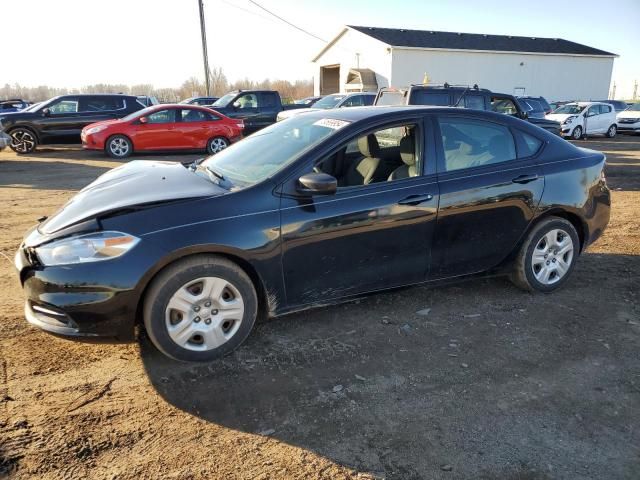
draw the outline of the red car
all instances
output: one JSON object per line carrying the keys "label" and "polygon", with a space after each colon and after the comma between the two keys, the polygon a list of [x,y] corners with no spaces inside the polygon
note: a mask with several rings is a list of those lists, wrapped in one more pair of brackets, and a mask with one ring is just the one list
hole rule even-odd
{"label": "red car", "polygon": [[81,138],[84,149],[104,150],[106,154],[114,158],[126,158],[134,152],[147,151],[186,150],[206,149],[208,153],[215,154],[241,138],[244,126],[243,120],[232,119],[208,108],[192,105],[168,105],[164,104],[145,108],[120,119],[103,121],[88,125],[82,130]]}

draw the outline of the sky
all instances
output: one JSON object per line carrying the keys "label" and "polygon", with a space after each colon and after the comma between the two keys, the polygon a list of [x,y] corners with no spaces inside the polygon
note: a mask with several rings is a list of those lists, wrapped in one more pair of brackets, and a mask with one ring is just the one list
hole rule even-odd
{"label": "sky", "polygon": [[[204,78],[197,0],[0,0],[2,17],[12,21],[4,22],[0,30],[4,40],[3,61],[0,67],[0,84],[17,83],[28,86],[78,87],[95,83],[152,84],[157,88],[177,87],[190,76]],[[618,54],[614,63],[613,80],[616,84],[616,98],[631,98],[634,80],[640,81],[640,0],[561,2],[557,0],[514,1],[504,0],[255,0],[259,4],[324,40],[330,40],[347,24],[381,27],[562,38]],[[204,0],[210,65],[221,68],[229,79],[311,79],[313,72],[310,59],[325,46],[324,42],[284,24],[247,0]]]}

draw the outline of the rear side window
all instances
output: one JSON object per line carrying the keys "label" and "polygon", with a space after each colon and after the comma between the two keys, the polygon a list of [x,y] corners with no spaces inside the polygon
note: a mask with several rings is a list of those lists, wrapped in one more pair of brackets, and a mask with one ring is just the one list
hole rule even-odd
{"label": "rear side window", "polygon": [[262,99],[261,106],[265,108],[273,108],[277,107],[277,97],[275,93],[269,92],[265,92],[261,95]]}
{"label": "rear side window", "polygon": [[80,99],[79,111],[84,112],[99,112],[119,110],[125,108],[125,102],[124,98],[113,96],[115,97],[88,97]]}
{"label": "rear side window", "polygon": [[435,92],[424,90],[414,90],[411,94],[410,104],[415,105],[447,106],[451,105],[450,104],[450,97],[448,93]]}
{"label": "rear side window", "polygon": [[507,127],[493,123],[466,118],[444,117],[439,120],[440,131],[444,153],[444,171],[451,171],[500,163],[516,159],[516,148],[513,136]]}
{"label": "rear side window", "polygon": [[202,122],[211,120],[211,116],[207,113],[200,110],[194,109],[182,109],[181,114],[181,118],[182,122]]}
{"label": "rear side window", "polygon": [[537,138],[529,134],[519,130],[515,130],[518,143],[518,158],[525,158],[533,156],[542,148],[543,142]]}

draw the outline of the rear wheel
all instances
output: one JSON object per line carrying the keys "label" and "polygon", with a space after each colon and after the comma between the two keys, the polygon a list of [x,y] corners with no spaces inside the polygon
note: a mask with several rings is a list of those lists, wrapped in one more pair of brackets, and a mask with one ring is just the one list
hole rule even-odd
{"label": "rear wheel", "polygon": [[15,152],[19,154],[28,154],[34,152],[38,143],[35,134],[31,130],[24,128],[16,128],[9,133],[11,139],[10,148]]}
{"label": "rear wheel", "polygon": [[614,123],[613,125],[611,125],[607,131],[606,136],[609,138],[613,138],[616,136],[617,132],[617,127]]}
{"label": "rear wheel", "polygon": [[201,255],[180,261],[164,270],[153,282],[144,303],[144,322],[148,335],[156,347],[166,355],[181,361],[210,361],[230,353],[244,341],[252,329],[256,319],[258,304],[256,292],[250,279],[240,267],[229,260],[213,255]]}
{"label": "rear wheel", "polygon": [[218,153],[229,146],[230,142],[226,138],[222,137],[214,137],[209,140],[207,144],[207,152],[212,155]]}
{"label": "rear wheel", "polygon": [[115,135],[108,138],[105,147],[105,151],[109,156],[113,158],[120,159],[130,156],[133,150],[133,146],[130,140],[126,136],[122,135]]}
{"label": "rear wheel", "polygon": [[534,227],[525,240],[514,263],[514,267],[511,277],[514,284],[523,289],[529,291],[551,292],[562,286],[570,276],[580,251],[580,245],[579,238],[574,226],[567,220],[556,217],[549,217]]}
{"label": "rear wheel", "polygon": [[583,130],[581,126],[576,126],[573,131],[571,137],[575,140],[579,140],[582,138]]}

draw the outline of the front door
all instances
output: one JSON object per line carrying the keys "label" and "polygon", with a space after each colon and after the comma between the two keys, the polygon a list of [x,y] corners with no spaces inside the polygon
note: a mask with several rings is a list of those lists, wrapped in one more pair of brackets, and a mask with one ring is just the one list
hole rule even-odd
{"label": "front door", "polygon": [[584,120],[585,126],[585,130],[586,134],[595,134],[602,133],[602,127],[601,125],[602,115],[600,115],[600,105],[591,105],[584,114],[585,116]]}
{"label": "front door", "polygon": [[236,119],[242,119],[244,122],[244,135],[248,135],[260,129],[259,112],[259,105],[260,107],[258,96],[256,93],[246,93],[238,96],[231,106],[231,110],[224,113],[229,117]]}
{"label": "front door", "polygon": [[444,278],[485,271],[499,264],[513,250],[534,216],[544,188],[544,180],[541,169],[536,165],[535,158],[543,146],[543,142],[530,133],[511,128],[498,122],[491,122],[459,114],[450,114],[439,118],[438,151],[438,172],[440,191],[440,201],[437,226],[432,249],[432,278]]}
{"label": "front door", "polygon": [[169,108],[156,111],[146,116],[146,123],[139,123],[133,138],[134,148],[138,150],[162,150],[176,148],[180,146],[183,141],[182,137],[178,128],[180,119],[176,117],[180,110],[175,108]]}
{"label": "front door", "polygon": [[281,208],[283,272],[288,306],[297,306],[321,302],[363,292],[420,282],[426,279],[429,262],[431,238],[435,225],[438,201],[438,188],[435,176],[434,149],[430,130],[425,131],[420,117],[407,122],[360,133],[315,164],[315,170],[337,177],[339,187],[335,194],[307,196],[296,194],[296,184],[300,174],[310,172],[313,162],[284,184]]}

